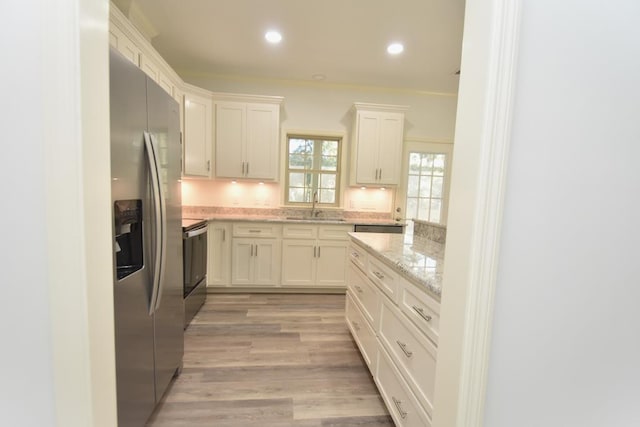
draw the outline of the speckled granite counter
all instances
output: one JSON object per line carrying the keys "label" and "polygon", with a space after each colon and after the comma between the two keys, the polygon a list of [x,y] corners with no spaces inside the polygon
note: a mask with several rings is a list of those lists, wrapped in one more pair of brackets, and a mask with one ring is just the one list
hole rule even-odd
{"label": "speckled granite counter", "polygon": [[438,300],[440,299],[442,282],[442,272],[444,260],[444,245],[428,239],[407,234],[357,233],[353,232],[349,234],[355,241],[368,250],[368,252],[383,262],[406,279],[418,286],[423,288]]}
{"label": "speckled granite counter", "polygon": [[356,224],[371,225],[398,225],[398,223],[392,220],[380,220],[368,218],[363,219],[353,218],[341,219],[335,218],[322,218],[316,219],[312,218],[284,217],[280,216],[240,215],[211,214],[209,215],[204,215],[200,218],[213,221],[255,222],[298,223],[329,224],[333,225],[337,224],[352,225]]}

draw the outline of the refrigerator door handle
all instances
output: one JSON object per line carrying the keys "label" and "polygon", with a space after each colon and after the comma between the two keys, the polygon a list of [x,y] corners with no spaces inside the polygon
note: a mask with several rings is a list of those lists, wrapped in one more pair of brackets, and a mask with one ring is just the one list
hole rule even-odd
{"label": "refrigerator door handle", "polygon": [[155,244],[153,268],[151,301],[149,303],[149,315],[153,314],[157,309],[159,302],[161,290],[161,281],[164,271],[163,261],[166,244],[164,232],[164,224],[163,205],[156,151],[155,140],[150,133],[144,131],[144,137],[146,157],[148,164],[151,181],[153,206],[153,225],[155,229]]}
{"label": "refrigerator door handle", "polygon": [[159,148],[156,137],[153,133],[150,133],[152,145],[154,149],[154,157],[158,182],[158,192],[160,203],[160,215],[162,219],[161,224],[162,228],[161,239],[161,246],[160,271],[157,294],[154,312],[159,309],[164,289],[163,286],[165,279],[167,244],[167,235],[168,237],[166,206],[165,194],[163,190],[161,178],[161,170],[159,156]]}

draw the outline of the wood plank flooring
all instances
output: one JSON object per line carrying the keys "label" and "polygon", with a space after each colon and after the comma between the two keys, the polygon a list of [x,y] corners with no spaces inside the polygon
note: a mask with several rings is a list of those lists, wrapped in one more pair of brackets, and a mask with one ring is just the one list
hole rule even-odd
{"label": "wood plank flooring", "polygon": [[347,328],[344,318],[345,295],[275,294],[208,294],[206,303],[185,332],[185,353],[182,373],[174,382],[149,421],[148,426],[283,427],[394,427],[367,368]]}

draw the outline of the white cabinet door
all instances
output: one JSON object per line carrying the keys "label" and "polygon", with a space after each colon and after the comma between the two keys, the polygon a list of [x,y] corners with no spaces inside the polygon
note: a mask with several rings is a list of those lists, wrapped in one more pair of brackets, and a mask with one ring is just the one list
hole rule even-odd
{"label": "white cabinet door", "polygon": [[211,177],[212,116],[212,100],[208,98],[185,92],[184,100],[184,175],[190,176]]}
{"label": "white cabinet door", "polygon": [[287,286],[310,286],[315,284],[316,266],[316,258],[315,256],[317,251],[315,239],[284,239],[282,243],[282,285]]}
{"label": "white cabinet door", "polygon": [[230,284],[231,250],[231,225],[227,223],[210,222],[208,226],[207,240],[208,244],[207,281],[207,286],[227,286]]}
{"label": "white cabinet door", "polygon": [[403,111],[407,107],[386,105],[363,104],[357,103],[356,108],[353,141],[351,183],[355,185],[398,185],[401,178],[401,157],[403,142],[404,116]]}
{"label": "white cabinet door", "polygon": [[280,278],[280,261],[281,251],[279,239],[255,239],[254,242],[253,270],[254,274],[253,280],[253,284],[263,286],[273,286],[278,285]]}
{"label": "white cabinet door", "polygon": [[183,176],[184,174],[184,92],[177,87],[174,87],[174,92],[173,97],[179,105],[180,130],[181,155],[181,168]]}
{"label": "white cabinet door", "polygon": [[281,253],[280,240],[276,238],[253,239],[249,238],[234,238],[232,244],[232,264],[231,281],[233,285],[262,286],[274,286],[278,284],[280,279],[280,259]]}
{"label": "white cabinet door", "polygon": [[316,285],[323,287],[345,287],[347,274],[347,253],[349,245],[347,241],[327,241],[319,240],[317,252],[317,268]]}
{"label": "white cabinet door", "polygon": [[240,103],[216,103],[216,128],[215,132],[216,174],[217,177],[234,178],[242,178],[245,172],[244,151],[245,128],[246,114],[244,105]]}
{"label": "white cabinet door", "polygon": [[278,145],[279,129],[279,106],[268,104],[247,104],[246,111],[246,147],[245,154],[246,164],[245,177],[250,178],[272,180],[277,180]]}
{"label": "white cabinet door", "polygon": [[378,113],[358,112],[357,125],[357,145],[356,178],[357,183],[376,183],[378,171],[378,154],[379,150],[378,137],[378,131],[380,118]]}
{"label": "white cabinet door", "polygon": [[233,285],[251,285],[253,277],[253,248],[254,240],[249,238],[234,238],[232,242],[232,262],[231,281]]}
{"label": "white cabinet door", "polygon": [[264,103],[249,103],[225,101],[217,101],[216,106],[216,176],[226,178],[246,178],[270,180],[277,180],[278,176],[279,118],[279,105]]}
{"label": "white cabinet door", "polygon": [[379,125],[379,135],[378,166],[379,170],[377,183],[391,185],[395,185],[400,182],[401,168],[401,160],[404,118],[402,114],[389,113],[381,114]]}

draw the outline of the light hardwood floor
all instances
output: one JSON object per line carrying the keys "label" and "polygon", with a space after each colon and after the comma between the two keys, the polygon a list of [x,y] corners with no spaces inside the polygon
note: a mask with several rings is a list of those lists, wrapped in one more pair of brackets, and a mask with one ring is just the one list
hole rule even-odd
{"label": "light hardwood floor", "polygon": [[393,427],[393,423],[381,399],[364,361],[350,335],[344,320],[345,295],[269,294],[208,294],[206,303],[185,332],[184,366],[181,374],[172,385],[149,422],[149,426],[281,427]]}

